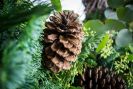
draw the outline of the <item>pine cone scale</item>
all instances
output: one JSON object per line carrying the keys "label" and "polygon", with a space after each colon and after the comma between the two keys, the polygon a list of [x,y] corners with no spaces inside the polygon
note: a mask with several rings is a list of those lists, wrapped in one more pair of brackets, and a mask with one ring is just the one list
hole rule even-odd
{"label": "pine cone scale", "polygon": [[51,22],[46,22],[45,25],[48,29],[46,30],[53,29],[57,26],[53,23]]}
{"label": "pine cone scale", "polygon": [[50,43],[54,42],[57,38],[57,35],[55,34],[49,34],[48,36],[47,34],[45,41],[46,43]]}
{"label": "pine cone scale", "polygon": [[65,56],[65,60],[72,62],[74,62],[76,60],[76,56],[74,55],[70,55],[66,57]]}

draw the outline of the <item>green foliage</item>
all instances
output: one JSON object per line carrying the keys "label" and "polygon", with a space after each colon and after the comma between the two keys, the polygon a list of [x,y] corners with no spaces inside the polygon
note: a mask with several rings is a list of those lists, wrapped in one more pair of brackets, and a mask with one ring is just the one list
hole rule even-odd
{"label": "green foliage", "polygon": [[[130,59],[132,55],[131,55],[128,53],[125,54],[120,56],[120,60],[116,61],[115,60],[114,66],[116,73],[121,74],[125,77],[129,87],[133,87],[133,75],[132,70],[129,65],[129,63],[133,63],[133,60],[131,59]],[[125,72],[126,71],[128,72]]]}
{"label": "green foliage", "polygon": [[115,41],[117,46],[120,47],[128,46],[129,44],[133,42],[132,33],[127,30],[129,29],[122,29],[117,35],[117,36]]}
{"label": "green foliage", "polygon": [[133,0],[116,0],[118,1],[114,0],[110,0],[108,1],[109,7],[110,7],[115,9],[121,7],[123,7],[128,4],[133,4],[132,1]]}
{"label": "green foliage", "polygon": [[132,4],[130,7],[130,5],[126,7],[123,7],[117,8],[117,14],[119,19],[124,21],[129,22],[133,21],[133,11],[132,6],[133,8]]}
{"label": "green foliage", "polygon": [[109,39],[109,34],[106,34],[105,36],[100,43],[97,48],[96,51],[97,52],[101,51],[101,48],[102,50],[104,46],[105,47]]}
{"label": "green foliage", "polygon": [[20,0],[22,1],[18,0],[0,0],[3,2],[2,5],[3,6],[0,11],[1,11],[0,15],[2,15],[7,14],[12,12],[13,13],[15,7],[17,7],[16,10],[19,10],[17,11],[27,9],[33,6],[33,3],[28,1],[29,0]]}
{"label": "green foliage", "polygon": [[98,46],[98,43],[99,45],[101,38],[102,40],[102,35],[97,35],[97,33],[91,29],[90,28],[86,29],[88,28],[84,28],[84,33],[85,33],[83,45],[82,50],[78,58],[79,61],[80,59],[80,62],[83,62],[82,65],[89,66],[89,67],[93,67],[97,65],[96,61],[96,57],[92,54]]}
{"label": "green foliage", "polygon": [[[3,53],[2,64],[1,74],[3,75],[0,76],[2,80],[1,81],[1,88],[4,89],[15,89],[24,83],[27,76],[33,76],[33,75],[37,70],[38,65],[33,64],[33,61],[38,60],[39,58],[37,59],[34,58],[35,54],[37,51],[37,45],[34,43],[38,40],[41,28],[39,22],[36,18],[37,17],[33,17],[28,23],[23,33],[18,41],[9,42],[9,44],[6,48]],[[37,54],[36,53],[36,58],[37,58]],[[40,54],[38,53],[38,55],[42,55]],[[33,68],[30,68],[31,67]],[[11,75],[8,75],[9,74]]]}
{"label": "green foliage", "polygon": [[[12,26],[19,24],[23,22],[25,22],[31,19],[33,15],[34,15],[38,16],[43,15],[47,13],[50,13],[51,9],[49,8],[48,4],[43,4],[45,5],[39,5],[29,9],[24,10],[26,9],[23,10],[23,9],[19,11],[15,9],[19,7],[14,8],[13,12],[7,13],[9,14],[5,14],[1,16],[0,17],[1,20],[0,25],[1,31],[3,31],[3,29],[6,29]],[[11,15],[12,14],[14,15]]]}
{"label": "green foliage", "polygon": [[[92,46],[89,48],[90,49],[84,52],[88,53],[88,57],[86,53],[86,58],[94,58],[97,65],[103,65],[112,69],[119,75],[124,76],[122,77],[126,80],[128,87],[128,89],[132,89],[133,87],[133,78],[133,72],[132,68],[133,68],[132,62],[133,56],[133,45],[132,47],[133,41],[133,37],[132,28],[133,30],[132,21],[133,23],[132,14],[132,5],[131,0],[117,0],[119,1],[113,0],[108,0],[109,5],[110,9],[105,10],[104,14],[106,18],[103,19],[95,18],[99,20],[92,20],[94,19],[86,21],[84,27],[85,25],[85,29],[92,29],[92,31],[94,31],[96,32],[92,38],[95,37],[97,36],[95,35],[102,36],[101,39],[95,38],[94,38],[92,42],[95,42],[96,39],[100,41],[98,42],[93,50],[94,51],[89,51],[93,48]],[[86,45],[82,44],[84,45],[86,49],[87,47],[89,43]],[[89,35],[88,38],[89,40]],[[108,32],[108,36],[107,34]],[[81,53],[82,55],[82,52]]]}
{"label": "green foliage", "polygon": [[83,89],[80,87],[76,87],[72,86],[68,89]]}
{"label": "green foliage", "polygon": [[[126,28],[126,24],[118,20],[114,20],[114,19],[107,19],[104,21],[104,23],[102,21],[99,20],[90,20],[84,23],[84,26],[85,28],[89,28],[92,29],[93,31],[96,31],[98,34],[102,34],[105,33],[106,31],[109,31],[109,30],[116,30],[117,31],[117,30],[120,30]],[[104,24],[104,23],[106,23]]]}
{"label": "green foliage", "polygon": [[[124,5],[124,0],[116,0],[118,1],[114,0],[109,0],[108,2],[110,7],[115,8],[119,7]],[[126,1],[127,0],[125,0],[125,1]]]}
{"label": "green foliage", "polygon": [[[41,53],[42,47],[40,44],[39,38],[40,38],[42,30],[42,26],[44,18],[40,18],[40,16],[47,15],[51,10],[48,5],[49,4],[41,4],[43,5],[38,5],[31,8],[21,9],[19,8],[20,11],[18,11],[16,7],[12,7],[11,10],[15,10],[14,15],[11,15],[10,11],[7,10],[7,12],[2,14],[0,19],[2,20],[0,27],[2,32],[0,34],[1,38],[2,38],[0,41],[1,42],[0,49],[1,58],[0,63],[1,66],[0,71],[0,88],[3,89],[17,89],[18,87],[22,87],[26,82],[28,87],[29,85],[30,87],[30,83],[35,83],[35,81],[36,79],[31,80],[33,77],[37,72],[41,65]],[[15,32],[14,34],[16,28],[18,35]],[[3,8],[7,8],[9,6],[7,6]],[[2,39],[6,37],[6,40]],[[13,39],[9,38],[12,37],[13,37]],[[25,88],[28,89],[29,89],[29,87]],[[7,0],[6,4],[8,2]],[[25,22],[27,23],[22,23]],[[42,11],[43,9],[43,13]]]}
{"label": "green foliage", "polygon": [[[104,44],[104,46],[101,50],[101,57],[105,58],[105,59],[112,54],[113,54],[114,50],[112,46],[113,42],[114,41],[110,38],[112,37],[110,37],[107,42],[105,46]],[[100,43],[99,45],[101,45]]]}
{"label": "green foliage", "polygon": [[122,22],[118,20],[108,19],[105,20],[105,26],[107,27],[104,27],[108,30],[116,30],[114,31],[120,30],[126,27],[126,25]]}
{"label": "green foliage", "polygon": [[60,11],[62,10],[61,1],[59,0],[51,0],[51,2],[55,10]]}
{"label": "green foliage", "polygon": [[129,60],[127,60],[129,54],[127,52],[126,55],[121,56],[120,61],[115,61],[114,66],[115,64],[115,69],[118,74],[120,73],[124,73],[124,71],[128,69],[128,66]]}
{"label": "green foliage", "polygon": [[101,33],[105,32],[104,25],[100,20],[91,20],[87,21],[84,25],[84,27],[88,29],[89,28],[92,30],[98,32],[96,33]]}

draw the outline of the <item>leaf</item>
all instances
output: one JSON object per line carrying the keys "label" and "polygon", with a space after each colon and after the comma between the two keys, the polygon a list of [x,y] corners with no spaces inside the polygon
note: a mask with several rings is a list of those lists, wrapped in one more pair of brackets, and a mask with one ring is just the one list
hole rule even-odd
{"label": "leaf", "polygon": [[120,30],[126,28],[126,25],[122,22],[118,20],[111,19],[107,19],[105,22],[105,28],[108,30]]}
{"label": "leaf", "polygon": [[128,59],[129,61],[133,61],[133,54],[129,54],[131,55],[128,55]]}
{"label": "leaf", "polygon": [[115,42],[118,47],[123,47],[129,45],[129,43],[133,42],[132,35],[132,33],[127,30],[129,29],[123,29],[120,31],[119,32],[117,35]]}
{"label": "leaf", "polygon": [[91,20],[87,21],[85,24],[84,22],[84,26],[86,29],[90,29],[97,32],[99,34],[105,32],[104,25],[100,20]]}
{"label": "leaf", "polygon": [[117,15],[119,19],[124,21],[129,22],[133,21],[133,9],[132,9],[129,7],[119,7],[121,8],[117,8]]}
{"label": "leaf", "polygon": [[100,44],[99,43],[97,50],[96,48],[96,52],[102,51],[100,50],[103,49],[106,45],[109,39],[109,34],[106,34],[104,38],[102,40]]}
{"label": "leaf", "polygon": [[109,6],[113,8],[117,8],[124,5],[124,0],[108,0],[108,2]]}
{"label": "leaf", "polygon": [[116,12],[111,9],[106,9],[104,12],[105,17],[108,19],[116,19],[117,20],[118,19],[117,14]]}
{"label": "leaf", "polygon": [[62,10],[61,1],[59,0],[51,0],[51,2],[53,6],[55,9],[55,10],[60,11]]}

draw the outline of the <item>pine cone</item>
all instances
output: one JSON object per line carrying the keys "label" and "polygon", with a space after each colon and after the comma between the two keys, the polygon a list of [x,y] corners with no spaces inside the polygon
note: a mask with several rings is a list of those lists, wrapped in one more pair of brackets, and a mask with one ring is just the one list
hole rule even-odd
{"label": "pine cone", "polygon": [[[103,67],[100,66],[100,67],[92,69],[88,68],[86,69],[82,77],[82,79],[80,76],[80,81],[77,82],[83,82],[82,87],[83,85],[84,89],[126,89],[126,84],[124,80],[125,79],[123,79],[119,76],[117,75],[113,72],[107,68]],[[78,85],[81,86],[81,85],[82,84]]]}
{"label": "pine cone", "polygon": [[102,14],[104,10],[108,7],[107,0],[82,0],[83,3],[85,7],[85,10],[86,14],[89,14],[96,11],[97,10],[101,12]]}
{"label": "pine cone", "polygon": [[72,64],[70,63],[75,61],[77,56],[81,51],[82,43],[83,33],[82,29],[82,25],[79,21],[78,19],[78,15],[76,14],[72,11],[64,11],[60,13],[54,13],[54,15],[49,17],[49,20],[51,21],[46,22],[45,26],[46,26],[44,37],[44,41],[45,45],[44,52],[45,57],[44,62],[47,67],[54,72],[58,72],[62,70],[63,69],[70,69],[71,65]]}

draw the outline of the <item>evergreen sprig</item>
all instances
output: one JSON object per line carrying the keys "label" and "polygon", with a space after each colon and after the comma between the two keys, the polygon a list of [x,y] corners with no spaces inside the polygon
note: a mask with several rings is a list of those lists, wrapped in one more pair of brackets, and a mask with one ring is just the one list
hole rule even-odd
{"label": "evergreen sprig", "polygon": [[[40,23],[37,18],[33,17],[28,23],[23,33],[18,41],[9,42],[9,44],[6,48],[3,53],[2,64],[0,79],[1,79],[0,83],[1,89],[15,89],[24,83],[27,76],[27,75],[31,76],[29,74],[33,75],[36,71],[33,70],[37,70],[38,67],[33,66],[33,63],[31,67],[31,63],[33,60],[33,55],[37,50],[35,46],[34,42],[37,41],[40,35],[40,33],[42,29],[39,23]],[[35,59],[38,60],[40,59]]]}
{"label": "evergreen sprig", "polygon": [[31,56],[31,61],[27,64],[25,65],[29,65],[26,76],[26,80],[21,86],[20,85],[18,89],[37,89],[37,85],[39,88],[38,83],[38,77],[40,77],[35,75],[38,75],[39,72],[40,74],[39,70],[41,66],[41,55],[42,45],[40,43],[41,37],[41,33],[43,32],[42,28],[43,20],[46,18],[39,18],[32,21],[34,22],[30,24],[27,30],[30,29],[32,29],[31,33],[28,32],[28,33],[30,37],[28,44],[27,50],[28,48],[29,50],[29,54],[27,54]]}
{"label": "evergreen sprig", "polygon": [[[41,64],[40,65],[41,55],[41,47],[39,43],[39,38],[42,31],[42,25],[44,18],[39,19],[40,16],[47,15],[51,12],[52,9],[50,9],[48,4],[44,4],[42,5],[38,5],[32,8],[28,8],[23,10],[17,11],[15,7],[12,9],[16,10],[16,12],[13,13],[15,14],[9,12],[9,13],[1,15],[0,19],[2,20],[1,24],[0,25],[1,30],[3,31],[3,29],[7,29],[16,28],[12,26],[18,25],[18,27],[21,27],[20,23],[26,22],[23,26],[23,29],[20,30],[22,30],[20,35],[21,35],[19,39],[17,40],[11,40],[5,41],[9,44],[3,47],[6,49],[2,49],[1,52],[2,58],[0,62],[1,66],[0,71],[0,88],[3,89],[15,89],[21,86],[26,82],[27,82],[26,79],[28,79],[30,80],[32,76],[36,73]],[[2,43],[3,45],[4,41],[4,39]],[[9,34],[7,33],[5,32],[5,34]],[[5,35],[0,35],[3,36]],[[1,34],[3,34],[2,32]],[[23,15],[25,16],[22,16]]]}
{"label": "evergreen sprig", "polygon": [[21,10],[19,11],[15,9],[19,7],[14,8],[13,12],[7,13],[9,14],[5,14],[1,16],[0,17],[0,21],[1,19],[0,26],[1,30],[0,31],[5,31],[2,29],[6,29],[12,26],[14,26],[23,22],[25,22],[31,19],[33,15],[37,15],[38,16],[43,15],[47,13],[50,13],[52,9],[50,7],[48,4],[44,4],[42,5],[38,5],[32,8]]}

